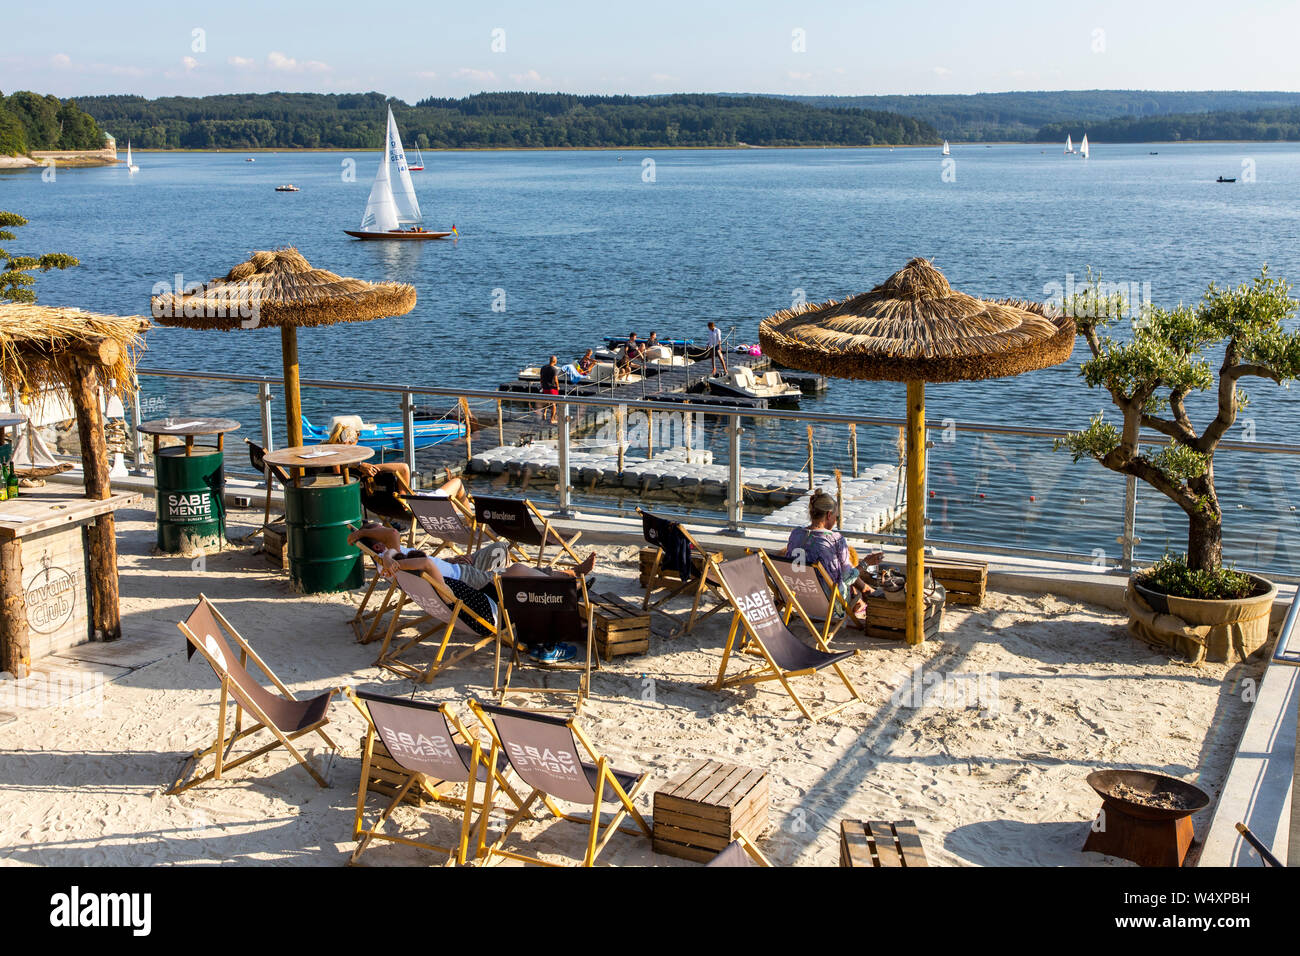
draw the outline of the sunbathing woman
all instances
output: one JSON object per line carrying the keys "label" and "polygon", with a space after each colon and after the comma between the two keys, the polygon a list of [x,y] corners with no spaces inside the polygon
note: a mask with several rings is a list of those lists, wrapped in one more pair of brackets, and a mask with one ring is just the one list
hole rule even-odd
{"label": "sunbathing woman", "polygon": [[[399,490],[408,493],[412,492],[410,469],[404,461],[374,464],[362,462],[352,466],[364,478],[372,478],[380,472],[392,473],[398,478],[401,486]],[[340,423],[334,426],[326,440],[326,444],[356,445],[359,440],[358,430],[353,426]]]}

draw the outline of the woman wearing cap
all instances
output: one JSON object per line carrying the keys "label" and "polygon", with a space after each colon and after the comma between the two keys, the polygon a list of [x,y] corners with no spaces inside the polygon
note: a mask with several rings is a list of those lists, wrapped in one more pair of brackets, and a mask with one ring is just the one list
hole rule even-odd
{"label": "woman wearing cap", "polygon": [[811,498],[809,506],[810,522],[807,528],[796,528],[790,534],[785,553],[787,558],[798,559],[821,567],[850,607],[850,619],[856,626],[863,627],[865,616],[865,604],[863,600],[867,592],[867,587],[852,559],[847,542],[842,534],[835,530],[837,508],[835,499],[824,492],[818,492]]}

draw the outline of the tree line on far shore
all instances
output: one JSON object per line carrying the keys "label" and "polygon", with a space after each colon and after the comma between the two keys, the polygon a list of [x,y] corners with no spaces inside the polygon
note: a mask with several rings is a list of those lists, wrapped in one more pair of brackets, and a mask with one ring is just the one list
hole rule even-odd
{"label": "tree line on far shore", "polygon": [[7,96],[0,92],[0,155],[24,155],[33,150],[96,150],[104,147],[104,134],[93,117],[84,112],[73,99],[60,100],[57,96],[21,91]]}
{"label": "tree line on far shore", "polygon": [[1085,131],[1094,141],[1120,143],[1198,141],[1216,140],[1231,141],[1300,141],[1300,107],[1237,112],[1217,112],[1141,117],[1120,117],[1102,122],[1078,123],[1063,122],[1045,125],[1037,135],[1037,142],[1063,141],[1068,134],[1077,138]]}

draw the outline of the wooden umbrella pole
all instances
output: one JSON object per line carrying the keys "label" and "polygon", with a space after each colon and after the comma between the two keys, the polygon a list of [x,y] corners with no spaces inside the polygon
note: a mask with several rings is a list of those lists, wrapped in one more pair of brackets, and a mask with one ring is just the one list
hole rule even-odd
{"label": "wooden umbrella pole", "polygon": [[288,443],[288,447],[298,447],[303,445],[302,418],[299,367],[296,328],[291,325],[283,325],[281,330]]}
{"label": "wooden umbrella pole", "polygon": [[[79,358],[73,362],[73,375],[69,385],[69,392],[75,411],[81,450],[86,497],[95,500],[111,498],[110,466],[100,405],[98,365]],[[87,528],[87,542],[91,623],[93,639],[103,641],[117,640],[121,635],[118,573],[114,515],[110,512],[97,517]]]}
{"label": "wooden umbrella pole", "polygon": [[859,477],[856,423],[849,423],[849,430],[852,466],[852,477],[856,479]]}
{"label": "wooden umbrella pole", "polygon": [[906,560],[906,643],[916,645],[924,642],[924,551],[925,529],[924,524],[925,504],[924,497],[925,475],[925,408],[924,381],[907,382],[906,479],[907,545]]}
{"label": "wooden umbrella pole", "polygon": [[808,454],[808,487],[810,492],[814,491],[815,483],[814,460],[814,442],[813,429],[812,425],[807,425],[807,432]]}

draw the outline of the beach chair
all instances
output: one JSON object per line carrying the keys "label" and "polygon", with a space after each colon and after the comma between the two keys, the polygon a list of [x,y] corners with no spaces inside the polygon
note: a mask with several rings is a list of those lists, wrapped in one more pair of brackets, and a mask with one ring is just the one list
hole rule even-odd
{"label": "beach chair", "polygon": [[830,642],[850,617],[848,603],[821,566],[765,553],[765,565],[771,570],[782,610],[784,624],[788,627],[798,607],[802,609],[801,619],[817,625],[811,632],[821,650],[827,650]]}
{"label": "beach chair", "polygon": [[[690,633],[695,625],[728,606],[726,595],[720,589],[715,566],[723,560],[722,552],[709,552],[700,545],[685,526],[675,521],[655,515],[639,507],[635,510],[642,517],[644,539],[657,550],[652,564],[646,575],[645,593],[643,599],[643,609],[657,609],[683,592],[691,594],[693,601],[691,613],[687,623],[680,633]],[[691,563],[689,575],[675,565],[669,552],[675,550],[673,543],[665,538],[679,533],[687,544]],[[713,605],[705,614],[700,614],[700,607],[707,597],[713,601]],[[651,600],[653,594],[661,589],[667,592]]]}
{"label": "beach chair", "polygon": [[[384,575],[380,554],[364,543],[360,541],[355,545],[370,565],[372,573],[366,590],[350,623],[359,643],[364,644],[370,643],[378,637],[383,617],[390,611],[397,588],[396,583]],[[378,609],[368,609],[371,602],[380,589],[381,583],[384,596]],[[349,525],[354,531],[356,526]]]}
{"label": "beach chair", "polygon": [[[482,851],[492,803],[486,787],[490,775],[499,790],[508,796],[517,810],[523,802],[504,775],[509,763],[499,754],[491,765],[479,739],[456,718],[449,704],[425,702],[345,689],[346,694],[367,722],[353,834],[357,844],[348,862],[355,864],[374,840],[393,842],[448,854],[448,863],[464,864],[469,856],[475,809],[479,811],[479,825],[473,856],[477,857]],[[459,810],[459,840],[451,847],[383,831],[412,789],[418,789],[426,800]],[[377,739],[406,778],[393,782],[397,790],[371,826],[365,825],[366,801]],[[465,788],[463,797],[449,796],[442,791],[460,784]],[[475,798],[477,784],[485,784],[481,797]]]}
{"label": "beach chair", "polygon": [[[460,662],[496,639],[499,630],[495,623],[482,617],[444,587],[424,576],[398,570],[394,577],[394,585],[400,594],[392,610],[392,617],[375,665],[405,678],[421,683],[428,683],[444,668]],[[413,649],[438,634],[440,638],[433,661],[422,667],[401,658]],[[402,609],[409,604],[414,604],[421,613],[415,620],[407,622],[405,626],[419,628],[415,636],[394,642],[395,635],[402,627]],[[453,633],[468,636],[471,643],[453,656],[444,660]]]}
{"label": "beach chair", "polygon": [[737,831],[734,840],[705,865],[709,867],[772,867],[772,863],[750,839],[742,832]]}
{"label": "beach chair", "polygon": [[[525,563],[533,564],[537,567],[554,567],[557,563],[578,565],[583,562],[572,549],[581,536],[581,530],[566,540],[528,499],[496,498],[475,495],[475,519],[481,530],[489,529],[495,537],[507,543],[512,554]],[[558,551],[550,561],[545,560],[546,549],[553,544],[558,546]],[[536,548],[535,555],[529,552]]]}
{"label": "beach chair", "polygon": [[[532,790],[495,841],[484,848],[484,863],[498,856],[544,865],[560,865],[504,848],[504,844],[538,798],[557,818],[586,826],[589,834],[580,866],[591,866],[616,831],[636,835],[638,831],[619,826],[629,814],[647,840],[652,831],[633,803],[650,776],[616,770],[598,753],[576,724],[576,715],[566,718],[480,703],[471,699],[468,704],[492,737],[489,765],[504,751],[516,777]],[[589,817],[567,814],[556,804],[556,800],[588,806],[591,812]],[[616,808],[609,820],[602,825],[602,808],[608,804]],[[493,781],[488,780],[488,798],[492,795]]]}
{"label": "beach chair", "polygon": [[270,512],[273,483],[278,480],[282,488],[288,485],[292,479],[284,469],[265,460],[266,449],[245,437],[251,468],[263,474],[266,488],[263,525],[241,539],[246,541],[263,532],[272,524]]}
{"label": "beach chair", "polygon": [[429,540],[430,546],[425,548],[433,557],[446,550],[457,555],[468,555],[474,550],[481,535],[475,525],[473,515],[461,501],[451,496],[407,494],[402,496],[402,501],[421,530]]}
{"label": "beach chair", "polygon": [[[593,612],[584,581],[576,577],[520,577],[495,575],[501,623],[497,633],[494,690],[500,703],[509,693],[575,696],[575,712],[580,712],[589,691],[594,633]],[[578,644],[583,656],[580,660],[566,663],[534,663],[533,666],[549,671],[575,671],[579,673],[577,690],[544,686],[522,686],[510,684],[516,668],[521,663],[520,646],[543,640]],[[503,644],[508,645],[509,655],[503,680],[501,674]]]}
{"label": "beach chair", "polygon": [[[764,562],[766,555],[760,552],[717,565],[723,588],[734,611],[714,689],[778,680],[804,716],[815,722],[861,700],[860,695],[840,666],[841,662],[856,655],[857,649],[834,653],[811,647],[800,641],[783,622],[777,609],[767,574],[776,575],[775,569],[768,571]],[[829,667],[849,691],[850,698],[814,715],[790,683],[791,678],[813,674]],[[736,676],[727,677],[727,666],[734,652],[738,652],[743,644],[752,644],[762,663]],[[795,609],[811,632],[815,628],[795,601]]]}
{"label": "beach chair", "polygon": [[410,511],[403,498],[412,493],[400,476],[390,471],[380,471],[361,479],[359,488],[362,506],[365,513],[400,531],[409,534],[408,543],[414,545],[414,522]]}
{"label": "beach chair", "polygon": [[[318,772],[292,742],[309,733],[319,734],[333,753],[338,749],[322,728],[328,721],[328,711],[335,688],[305,700],[297,700],[260,657],[206,597],[202,594],[196,607],[178,627],[187,638],[189,658],[197,649],[222,683],[215,740],[209,748],[193,751],[168,793],[177,794],[209,779],[220,779],[223,773],[280,747],[286,748],[322,788],[329,786],[324,775]],[[250,753],[228,760],[236,742],[262,730],[270,732],[276,739]],[[279,693],[268,691],[246,670],[250,659],[269,679]],[[186,782],[186,777],[207,756],[214,757],[214,769]],[[226,718],[228,703],[232,698],[235,709],[234,731],[228,735]],[[242,726],[245,709],[257,722],[248,728]],[[239,649],[237,657],[227,638]]]}

